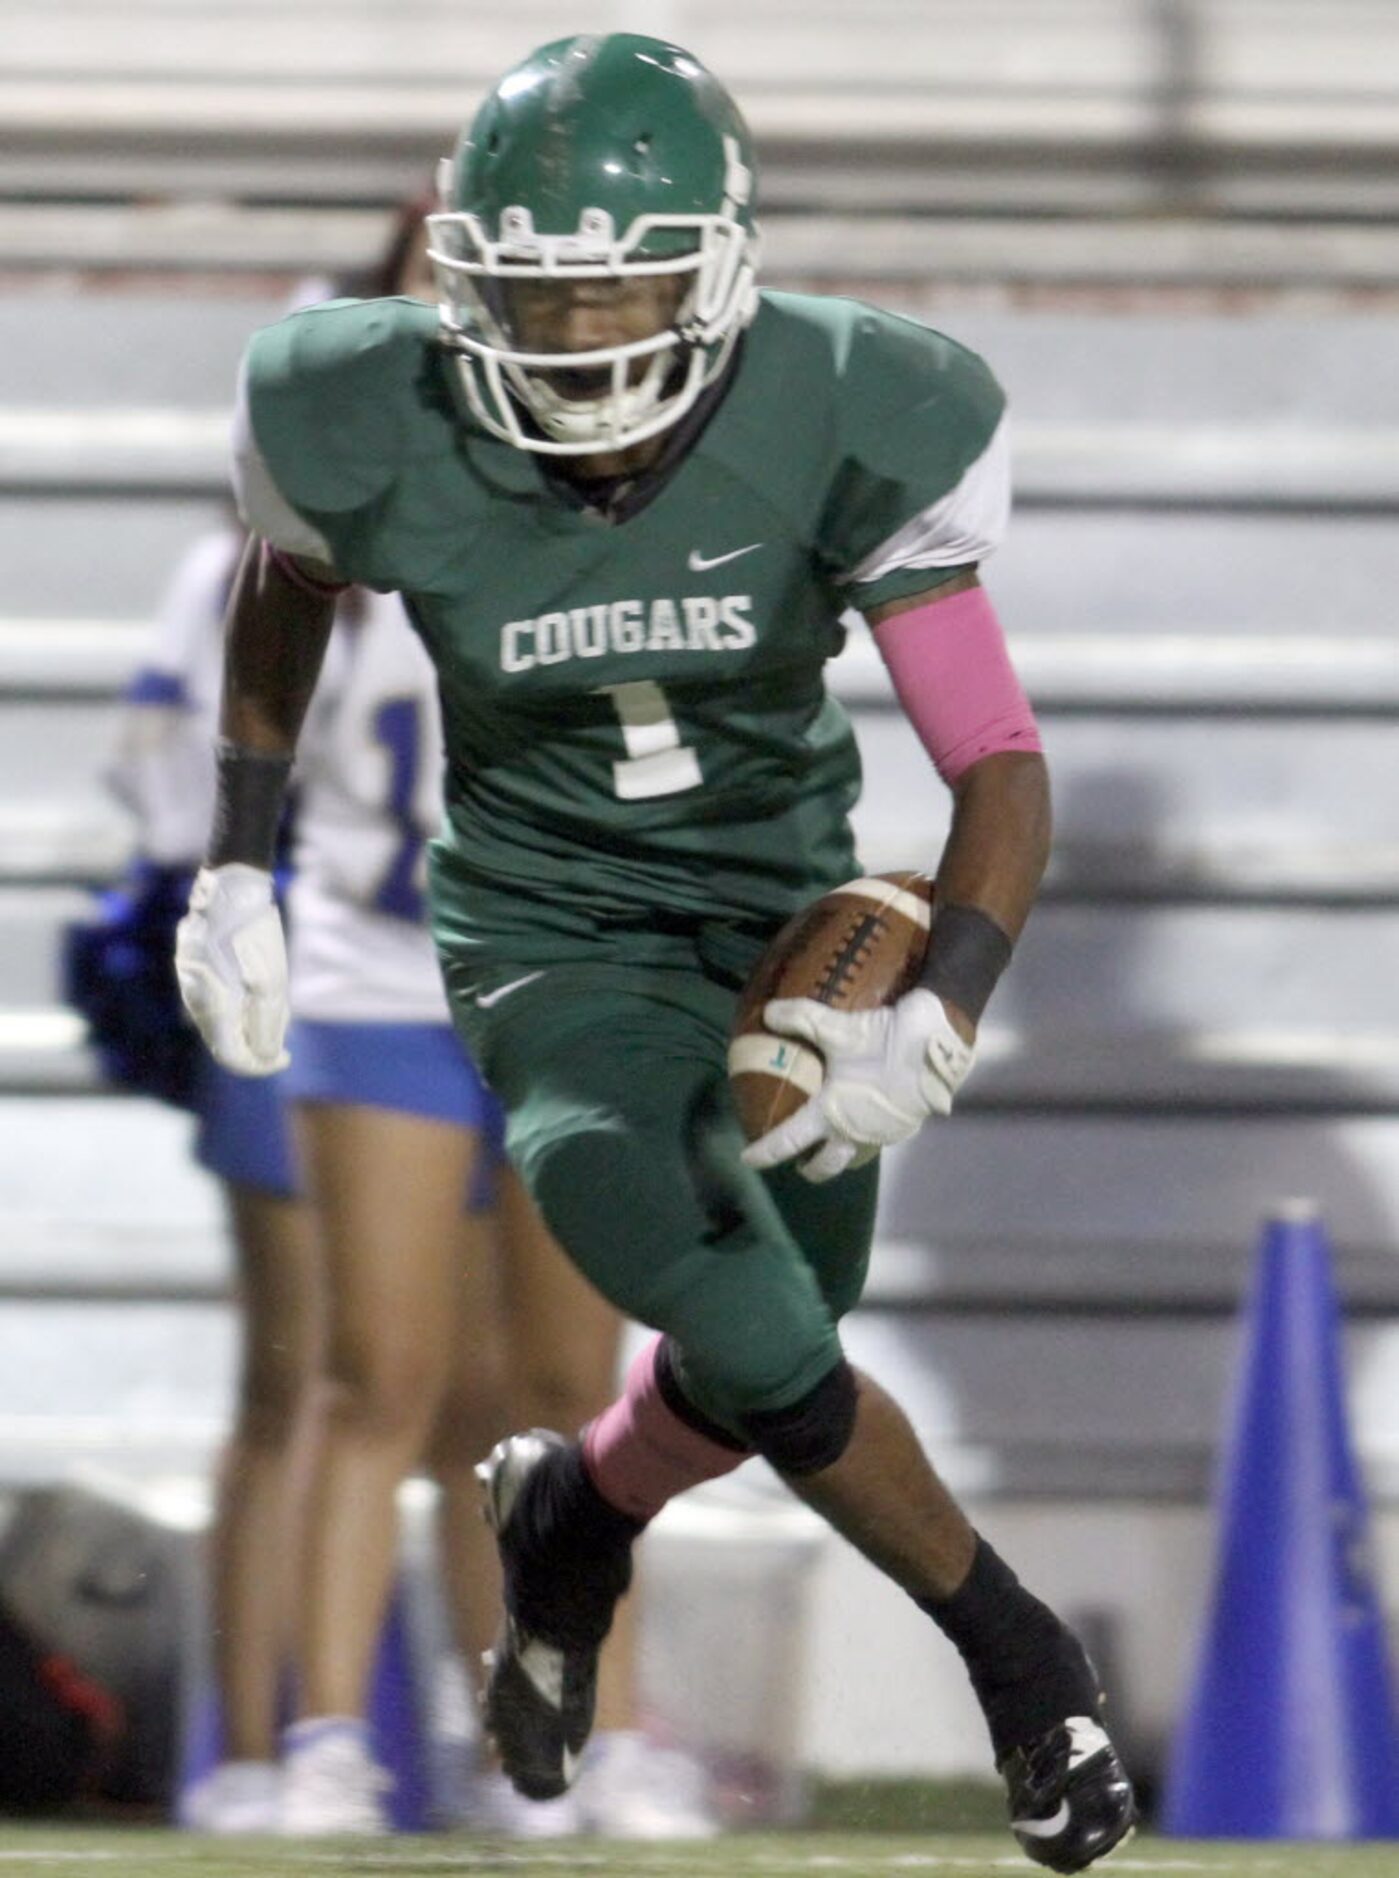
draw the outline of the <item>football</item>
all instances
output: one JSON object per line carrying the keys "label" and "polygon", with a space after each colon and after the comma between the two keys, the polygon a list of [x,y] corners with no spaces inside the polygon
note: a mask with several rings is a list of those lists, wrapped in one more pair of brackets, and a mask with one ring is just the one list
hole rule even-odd
{"label": "football", "polygon": [[855,879],[828,893],[794,916],[779,932],[760,958],[739,1000],[728,1049],[728,1074],[745,1136],[754,1140],[791,1115],[821,1088],[825,1068],[817,1051],[794,1039],[778,1037],[763,1027],[763,1011],[769,999],[810,997],[839,1010],[870,1009],[897,999],[914,986],[926,954],[930,931],[934,881],[919,871],[901,871]]}

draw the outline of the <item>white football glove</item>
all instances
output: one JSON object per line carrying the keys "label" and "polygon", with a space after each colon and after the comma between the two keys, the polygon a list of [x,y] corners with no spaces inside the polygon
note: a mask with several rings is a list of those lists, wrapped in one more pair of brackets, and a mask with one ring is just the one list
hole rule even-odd
{"label": "white football glove", "polygon": [[779,999],[766,1004],[763,1020],[767,1029],[812,1043],[825,1060],[825,1078],[821,1089],[793,1115],[751,1144],[741,1156],[747,1165],[765,1171],[816,1146],[817,1151],[799,1170],[809,1181],[823,1182],[870,1159],[879,1149],[911,1137],[931,1115],[946,1116],[973,1063],[975,1050],[954,1031],[938,996],[919,987],[891,1005],[864,1012],[840,1012],[811,999]]}
{"label": "white football glove", "polygon": [[215,1059],[226,1069],[245,1075],[265,1077],[287,1066],[290,1059],[283,1046],[289,1015],[286,950],[281,919],[273,897],[273,878],[267,871],[249,865],[232,863],[198,870],[191,892],[189,910],[176,929],[175,967],[183,1001]]}

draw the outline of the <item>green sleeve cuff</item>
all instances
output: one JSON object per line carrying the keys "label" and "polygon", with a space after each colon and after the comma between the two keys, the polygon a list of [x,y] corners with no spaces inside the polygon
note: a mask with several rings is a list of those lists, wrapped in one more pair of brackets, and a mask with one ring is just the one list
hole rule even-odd
{"label": "green sleeve cuff", "polygon": [[972,570],[974,563],[963,566],[897,569],[876,580],[850,585],[847,596],[850,605],[862,612],[868,612],[871,608],[933,590]]}

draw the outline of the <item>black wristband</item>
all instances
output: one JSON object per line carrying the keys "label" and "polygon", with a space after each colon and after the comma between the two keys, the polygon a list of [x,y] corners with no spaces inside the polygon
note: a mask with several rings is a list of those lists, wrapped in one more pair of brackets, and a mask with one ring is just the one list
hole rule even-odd
{"label": "black wristband", "polygon": [[999,978],[1012,955],[1012,941],[994,919],[976,907],[956,904],[936,905],[927,955],[917,983],[965,1012],[973,1021],[978,1023]]}
{"label": "black wristband", "polygon": [[292,767],[292,758],[252,751],[222,738],[216,741],[217,776],[214,815],[207,857],[209,867],[239,862],[272,872],[286,788]]}

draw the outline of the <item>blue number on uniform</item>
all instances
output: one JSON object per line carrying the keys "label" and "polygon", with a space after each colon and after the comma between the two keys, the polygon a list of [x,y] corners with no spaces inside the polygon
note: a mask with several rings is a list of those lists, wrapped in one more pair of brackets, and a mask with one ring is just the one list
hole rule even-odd
{"label": "blue number on uniform", "polygon": [[400,832],[399,843],[372,902],[376,909],[419,924],[424,920],[424,896],[415,881],[425,836],[412,817],[422,755],[422,720],[419,700],[410,696],[387,700],[376,710],[373,722],[376,739],[386,748],[390,759],[389,795],[385,810]]}

